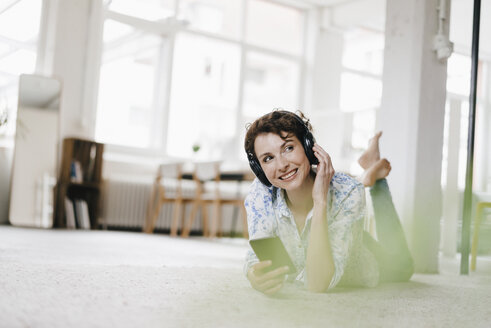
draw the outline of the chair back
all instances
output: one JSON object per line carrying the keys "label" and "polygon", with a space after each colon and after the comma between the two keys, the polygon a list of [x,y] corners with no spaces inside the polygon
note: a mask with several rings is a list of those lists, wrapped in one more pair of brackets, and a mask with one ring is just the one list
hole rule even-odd
{"label": "chair back", "polygon": [[158,170],[157,176],[162,178],[181,179],[183,163],[179,162],[172,162],[170,163],[163,163],[159,165]]}
{"label": "chair back", "polygon": [[162,205],[167,202],[174,202],[174,213],[172,218],[171,235],[177,235],[177,221],[180,207],[176,203],[182,201],[182,188],[181,186],[183,162],[168,162],[159,164],[147,208],[146,222],[144,227],[144,231],[149,233],[153,232]]}
{"label": "chair back", "polygon": [[194,177],[195,179],[203,182],[213,180],[218,181],[219,177],[220,167],[221,161],[201,161],[194,163]]}

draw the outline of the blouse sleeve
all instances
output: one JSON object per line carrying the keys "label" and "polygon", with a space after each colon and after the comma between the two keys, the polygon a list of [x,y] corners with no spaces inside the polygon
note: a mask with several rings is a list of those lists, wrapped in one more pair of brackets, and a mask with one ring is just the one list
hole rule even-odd
{"label": "blouse sleeve", "polygon": [[335,267],[335,272],[328,289],[335,287],[339,282],[345,270],[347,262],[355,242],[362,241],[362,236],[363,220],[365,216],[366,209],[365,202],[365,194],[363,185],[357,183],[350,193],[345,198],[342,202],[339,211],[328,228],[332,254]]}
{"label": "blouse sleeve", "polygon": [[[247,216],[247,221],[249,236],[249,240],[274,236],[276,227],[275,222],[275,217],[272,204],[272,188],[269,188],[264,185],[257,179],[255,179],[251,186],[248,194],[245,199],[245,205]],[[244,266],[244,273],[247,274],[247,272],[251,266],[259,261],[251,247],[247,252],[245,265]]]}

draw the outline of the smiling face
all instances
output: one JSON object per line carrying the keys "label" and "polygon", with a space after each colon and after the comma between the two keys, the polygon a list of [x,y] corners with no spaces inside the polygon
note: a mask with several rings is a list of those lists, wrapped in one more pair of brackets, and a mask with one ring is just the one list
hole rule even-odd
{"label": "smiling face", "polygon": [[254,142],[255,153],[260,164],[268,180],[276,187],[291,191],[301,188],[307,179],[311,179],[310,172],[311,167],[302,145],[295,135],[282,132],[281,137],[274,133],[263,133],[258,135]]}

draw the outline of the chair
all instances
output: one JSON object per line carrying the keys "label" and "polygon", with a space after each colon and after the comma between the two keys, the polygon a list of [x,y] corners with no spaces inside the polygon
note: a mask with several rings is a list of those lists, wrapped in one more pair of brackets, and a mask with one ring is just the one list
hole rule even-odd
{"label": "chair", "polygon": [[478,202],[477,204],[475,220],[474,227],[474,231],[472,240],[471,257],[471,271],[475,271],[476,270],[476,266],[477,248],[478,244],[479,232],[483,214],[484,209],[487,208],[491,208],[491,202]]}
{"label": "chair", "polygon": [[[193,223],[199,211],[201,211],[203,222],[203,236],[208,237],[222,236],[222,231],[221,227],[222,221],[222,205],[229,205],[238,206],[243,222],[243,237],[248,238],[247,225],[247,220],[243,197],[238,192],[231,195],[220,191],[220,166],[221,162],[217,161],[208,161],[206,162],[196,162],[194,167],[193,178],[196,184],[196,192],[189,219],[185,223],[182,235],[184,237],[188,237]],[[208,205],[213,205],[213,215],[210,232],[208,229]]]}
{"label": "chair", "polygon": [[[170,233],[171,236],[177,236],[178,224],[182,208],[185,203],[193,201],[194,197],[183,197],[182,190],[182,163],[166,163],[164,164],[160,164],[157,173],[153,186],[147,210],[146,221],[144,228],[144,232],[148,233],[152,233],[159,215],[162,205],[166,203],[174,203],[172,218]],[[164,181],[166,186],[164,186]]]}

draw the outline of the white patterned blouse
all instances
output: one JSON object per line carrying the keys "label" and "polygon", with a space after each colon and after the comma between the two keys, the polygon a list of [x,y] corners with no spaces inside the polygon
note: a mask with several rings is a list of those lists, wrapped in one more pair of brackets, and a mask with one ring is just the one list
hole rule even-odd
{"label": "white patterned blouse", "polygon": [[[374,256],[363,244],[363,226],[366,213],[364,186],[356,180],[344,173],[335,173],[332,179],[328,195],[328,231],[335,268],[335,272],[328,290],[337,285],[358,286],[372,287],[378,284],[379,276],[378,266]],[[259,180],[255,179],[245,200],[248,224],[249,238],[254,239],[276,236],[280,237],[296,268],[296,273],[288,275],[287,280],[301,283],[306,286],[306,278],[305,265],[312,215],[312,209],[307,216],[303,231],[299,234],[295,221],[286,203],[283,190],[273,187],[266,187]],[[250,248],[247,253],[244,274],[255,263],[259,260]]]}

